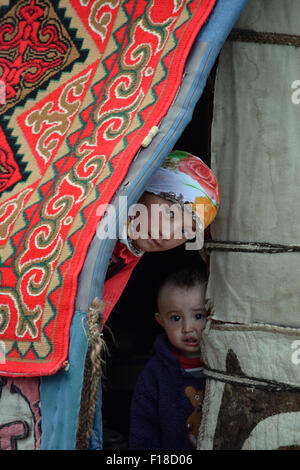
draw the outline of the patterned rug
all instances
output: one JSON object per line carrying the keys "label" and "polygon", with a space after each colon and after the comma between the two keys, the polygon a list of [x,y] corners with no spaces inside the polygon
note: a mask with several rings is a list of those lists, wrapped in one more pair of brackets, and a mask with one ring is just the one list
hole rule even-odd
{"label": "patterned rug", "polygon": [[1,260],[0,281],[0,375],[33,376],[53,374],[61,367],[68,354],[69,331],[77,288],[77,279],[90,243],[100,218],[99,205],[108,203],[123,179],[134,156],[152,127],[159,124],[175,96],[180,83],[185,61],[194,39],[213,8],[215,0],[24,0],[14,1],[2,0],[0,11],[0,251]]}

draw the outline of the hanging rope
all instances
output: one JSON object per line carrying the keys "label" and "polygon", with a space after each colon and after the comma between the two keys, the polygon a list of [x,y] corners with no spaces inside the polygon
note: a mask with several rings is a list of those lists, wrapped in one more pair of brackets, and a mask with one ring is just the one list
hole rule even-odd
{"label": "hanging rope", "polygon": [[236,41],[258,43],[262,44],[285,45],[297,47],[300,47],[300,36],[298,35],[283,34],[279,33],[265,32],[258,32],[253,30],[233,29],[229,35],[228,38],[229,41]]}
{"label": "hanging rope", "polygon": [[103,366],[106,362],[102,356],[103,351],[106,351],[106,344],[102,337],[101,329],[102,319],[102,304],[96,297],[92,302],[91,307],[86,316],[88,333],[88,338],[89,344],[85,363],[83,385],[82,390],[76,441],[76,450],[87,450],[89,447],[90,439],[92,434],[99,387],[99,381],[103,374]]}

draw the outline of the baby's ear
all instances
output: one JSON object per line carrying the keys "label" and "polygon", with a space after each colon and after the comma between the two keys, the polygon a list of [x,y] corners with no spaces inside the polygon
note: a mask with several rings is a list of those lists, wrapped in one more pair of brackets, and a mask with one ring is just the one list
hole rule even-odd
{"label": "baby's ear", "polygon": [[156,312],[155,314],[155,318],[156,320],[160,325],[161,327],[162,325],[162,320],[161,316],[159,312]]}

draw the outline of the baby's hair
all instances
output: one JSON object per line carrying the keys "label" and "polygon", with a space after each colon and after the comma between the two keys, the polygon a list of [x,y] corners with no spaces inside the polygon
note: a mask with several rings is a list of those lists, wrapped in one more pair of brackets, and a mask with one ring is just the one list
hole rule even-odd
{"label": "baby's hair", "polygon": [[158,290],[157,297],[158,298],[161,292],[166,285],[172,285],[176,287],[185,288],[189,288],[193,287],[198,284],[201,285],[206,285],[207,279],[204,273],[201,269],[194,267],[185,267],[168,275],[162,282]]}

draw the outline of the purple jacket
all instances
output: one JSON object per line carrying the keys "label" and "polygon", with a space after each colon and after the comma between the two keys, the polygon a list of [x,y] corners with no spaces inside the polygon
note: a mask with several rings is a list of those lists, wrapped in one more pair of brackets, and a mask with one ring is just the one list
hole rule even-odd
{"label": "purple jacket", "polygon": [[179,361],[171,351],[169,342],[165,334],[158,336],[154,344],[155,354],[147,363],[138,380],[135,387],[131,404],[129,449],[134,450],[195,450],[199,426],[201,419],[204,388],[204,380],[202,370],[193,371],[193,375],[183,369]]}

